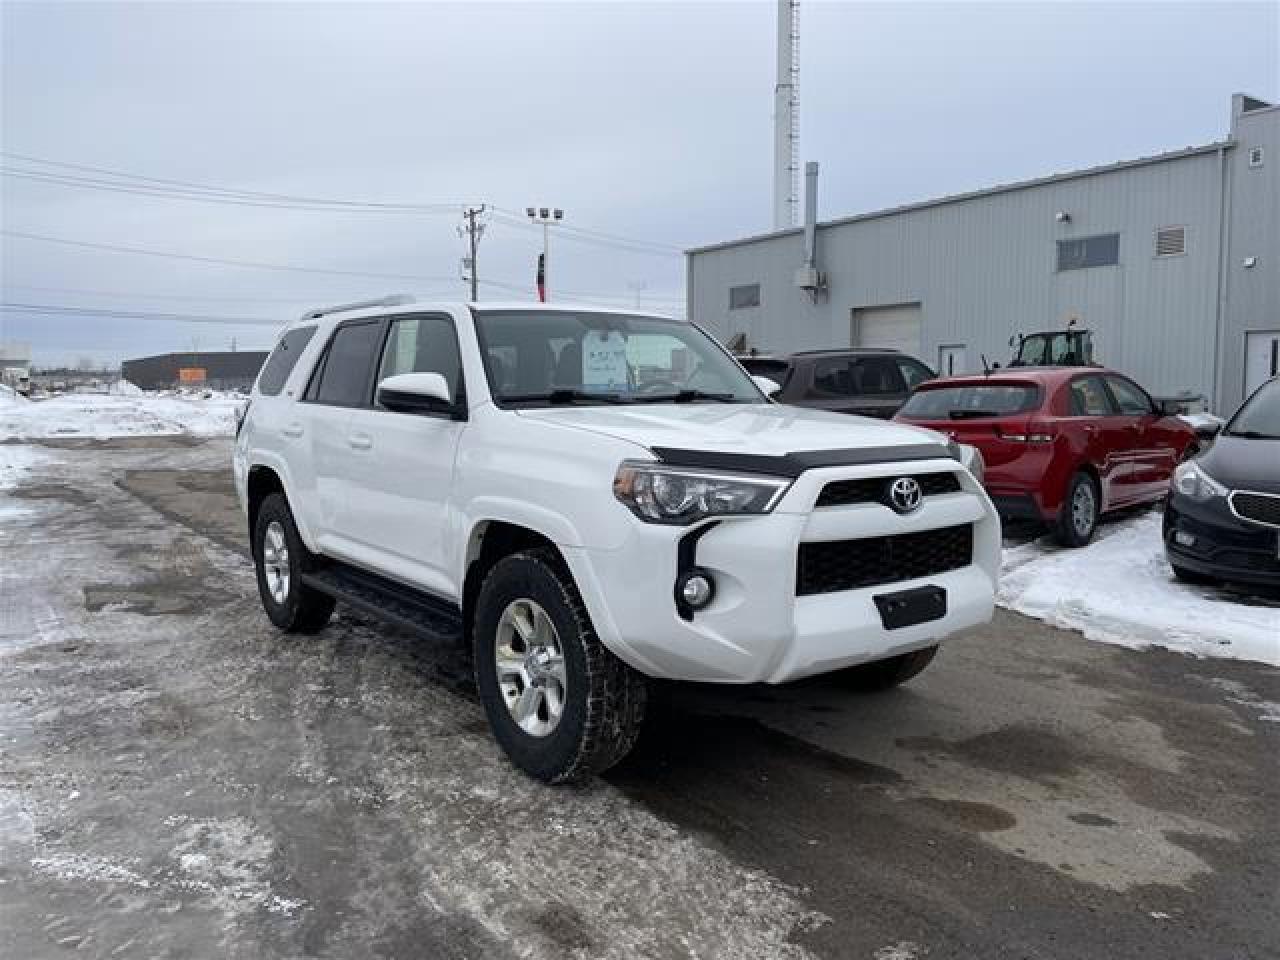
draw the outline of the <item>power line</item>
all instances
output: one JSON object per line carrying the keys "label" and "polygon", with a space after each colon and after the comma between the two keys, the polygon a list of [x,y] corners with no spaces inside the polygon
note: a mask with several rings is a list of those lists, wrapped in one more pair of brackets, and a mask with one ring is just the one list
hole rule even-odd
{"label": "power line", "polygon": [[56,287],[0,282],[0,290],[22,290],[83,296],[99,296],[129,299],[238,303],[264,303],[300,305],[304,306],[311,303],[315,299],[314,295],[290,298],[256,297],[239,297],[196,295],[186,295],[94,289]]}
{"label": "power line", "polygon": [[[0,234],[16,238],[121,254],[139,255],[245,268],[275,271],[401,281],[454,284],[457,279],[449,277],[356,271],[308,267],[299,265],[240,260],[194,255],[119,245],[72,240],[44,235],[3,229]],[[563,290],[565,296],[582,299],[617,299],[620,295],[602,292]],[[480,284],[519,293],[528,293],[532,288],[494,280],[481,280]],[[684,301],[671,298],[672,303]],[[654,302],[666,299],[654,297]]]}
{"label": "power line", "polygon": [[[103,175],[115,179],[106,181],[100,177],[81,177],[51,171],[0,169],[2,175],[30,181],[169,199],[179,199],[244,206],[322,211],[340,211],[411,214],[456,213],[470,204],[461,202],[424,204],[420,203],[361,201],[313,197],[234,189],[188,181],[153,177],[100,167],[41,158],[9,151],[0,151],[0,156],[23,162]],[[642,254],[682,257],[684,252],[677,246],[623,236],[576,226],[562,226],[559,235],[576,241]],[[496,207],[490,209],[507,225],[528,229],[532,226],[520,212]]]}
{"label": "power line", "polygon": [[40,304],[0,302],[0,311],[55,316],[97,317],[103,319],[130,319],[179,321],[183,322],[281,326],[288,318],[232,317],[210,315],[132,311],[109,308],[75,306],[52,304]]}
{"label": "power line", "polygon": [[294,265],[218,258],[115,245],[72,240],[4,229],[0,234],[17,238],[83,248],[102,250],[117,253],[151,256],[230,266],[277,271],[405,281],[422,281],[434,283],[455,283],[455,278],[417,275],[385,273],[316,268]]}

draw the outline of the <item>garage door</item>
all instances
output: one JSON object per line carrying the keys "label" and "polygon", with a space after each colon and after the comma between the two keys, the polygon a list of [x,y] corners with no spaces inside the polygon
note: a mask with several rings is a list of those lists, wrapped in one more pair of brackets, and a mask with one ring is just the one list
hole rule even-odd
{"label": "garage door", "polygon": [[879,307],[857,308],[853,309],[851,342],[853,346],[896,349],[913,356],[919,357],[921,346],[921,308],[919,303]]}

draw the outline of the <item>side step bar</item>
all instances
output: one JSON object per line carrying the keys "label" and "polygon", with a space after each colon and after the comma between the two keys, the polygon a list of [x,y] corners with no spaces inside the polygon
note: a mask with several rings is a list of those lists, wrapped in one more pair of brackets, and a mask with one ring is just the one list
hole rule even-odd
{"label": "side step bar", "polygon": [[452,602],[367,571],[357,569],[338,561],[330,561],[322,568],[302,575],[302,584],[330,595],[339,601],[409,631],[431,639],[460,641],[463,631],[461,610]]}

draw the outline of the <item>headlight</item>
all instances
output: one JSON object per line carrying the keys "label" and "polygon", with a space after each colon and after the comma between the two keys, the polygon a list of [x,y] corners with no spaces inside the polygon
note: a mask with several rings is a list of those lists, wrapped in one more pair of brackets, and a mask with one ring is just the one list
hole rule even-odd
{"label": "headlight", "polygon": [[791,484],[791,480],[757,475],[722,473],[680,468],[652,462],[627,461],[621,464],[615,477],[613,487],[615,496],[638,517],[647,522],[677,525],[686,525],[708,517],[769,513]]}
{"label": "headlight", "polygon": [[1178,493],[1197,501],[1205,501],[1218,497],[1225,497],[1229,491],[1205,472],[1195,461],[1189,461],[1178,466],[1174,472],[1173,487]]}

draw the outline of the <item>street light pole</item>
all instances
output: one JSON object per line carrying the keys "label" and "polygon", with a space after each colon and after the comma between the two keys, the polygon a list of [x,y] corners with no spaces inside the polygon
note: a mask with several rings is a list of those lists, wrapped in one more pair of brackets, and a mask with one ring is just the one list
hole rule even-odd
{"label": "street light pole", "polygon": [[550,302],[548,277],[550,273],[549,262],[549,227],[554,223],[559,223],[563,220],[564,212],[561,208],[535,207],[526,207],[526,213],[532,222],[541,224],[543,229],[542,258],[541,257],[542,298],[544,302]]}

